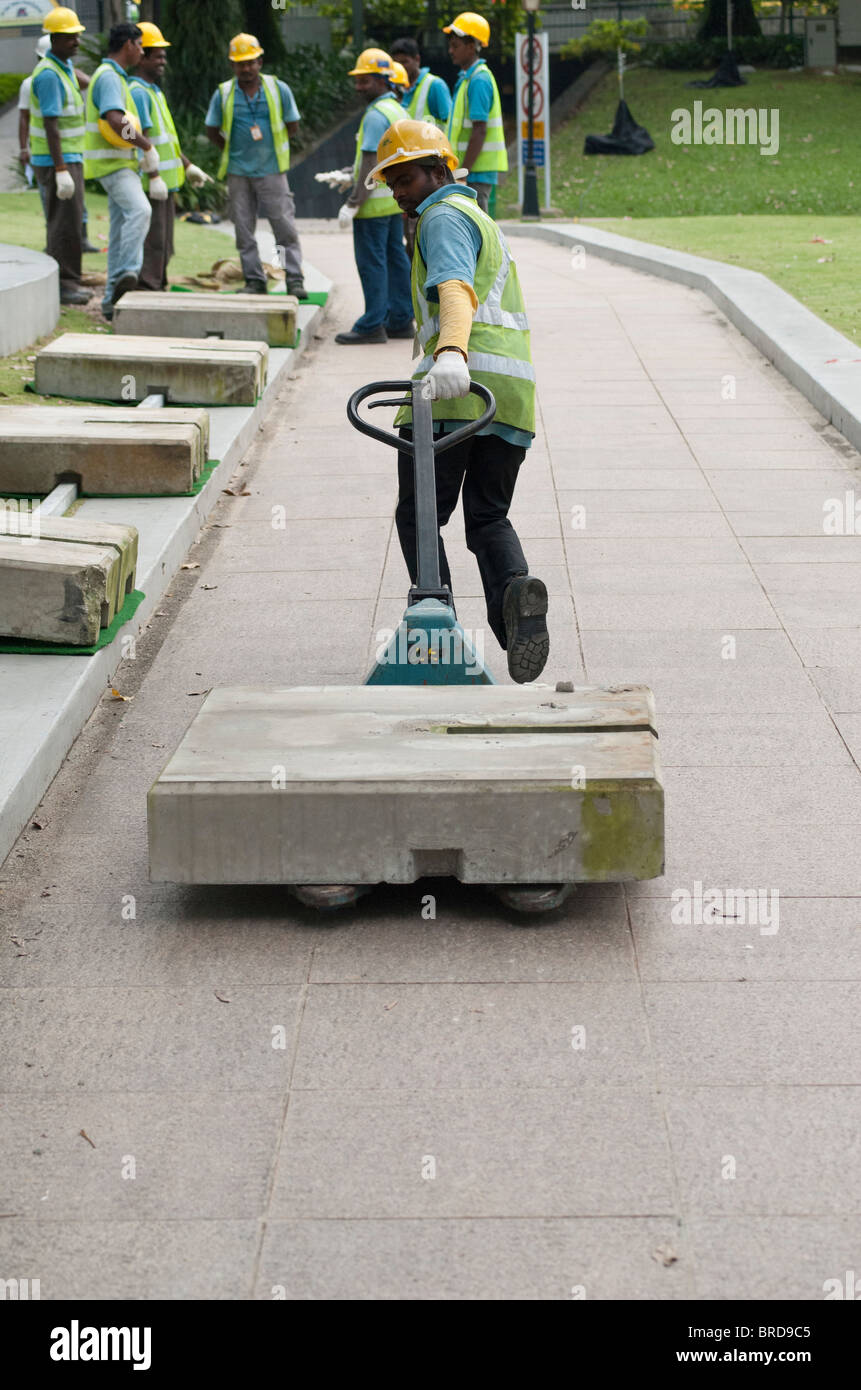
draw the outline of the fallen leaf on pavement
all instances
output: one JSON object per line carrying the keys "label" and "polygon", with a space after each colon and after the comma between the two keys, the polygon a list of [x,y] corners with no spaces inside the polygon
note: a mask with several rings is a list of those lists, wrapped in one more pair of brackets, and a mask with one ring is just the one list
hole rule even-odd
{"label": "fallen leaf on pavement", "polygon": [[677,1254],[669,1244],[665,1244],[657,1247],[652,1253],[652,1259],[666,1266],[670,1265],[678,1260]]}
{"label": "fallen leaf on pavement", "polygon": [[184,563],[180,565],[181,570],[193,570],[201,568],[198,562],[190,562],[188,563]]}
{"label": "fallen leaf on pavement", "polygon": [[82,1128],[79,1132],[80,1137],[82,1137],[95,1149],[96,1147],[94,1143],[91,1139]]}
{"label": "fallen leaf on pavement", "polygon": [[231,1002],[230,998],[221,994],[218,990],[214,991],[214,992],[217,999],[221,1002],[227,1004]]}

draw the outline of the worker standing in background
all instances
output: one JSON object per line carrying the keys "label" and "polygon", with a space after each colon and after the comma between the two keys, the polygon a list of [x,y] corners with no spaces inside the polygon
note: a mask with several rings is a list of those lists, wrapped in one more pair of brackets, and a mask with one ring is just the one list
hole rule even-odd
{"label": "worker standing in background", "polygon": [[72,61],[79,46],[79,34],[85,30],[75,13],[66,7],[56,7],[45,18],[43,26],[51,47],[34,68],[30,89],[29,154],[42,198],[47,230],[46,253],[59,263],[60,304],[77,305],[87,303],[91,296],[81,285],[81,262],[83,241],[85,116],[84,100]]}
{"label": "worker standing in background", "polygon": [[227,177],[231,214],[245,282],[244,292],[267,294],[267,282],[255,236],[257,217],[268,219],[283,263],[287,292],[305,298],[301,246],[295,219],[295,205],[287,177],[290,160],[290,136],[297,133],[300,117],[290,86],[271,75],[261,75],[263,49],[254,35],[239,33],[229,43],[229,58],[235,75],[215,89],[205,119],[206,136],[223,152],[217,177]]}
{"label": "worker standing in background", "polygon": [[[18,102],[19,124],[18,128],[19,144],[19,158],[29,187],[37,186],[44,213],[47,221],[47,188],[35,178],[29,142],[30,122],[30,97],[33,73],[22,80],[19,90]],[[99,248],[90,243],[88,235],[88,212],[84,202],[82,221],[82,250],[83,254],[99,252]],[[37,42],[35,52],[38,64],[51,49],[51,34],[43,34]],[[90,76],[77,66],[74,71],[81,93],[85,93],[90,81]]]}
{"label": "worker standing in background", "polygon": [[[105,319],[112,320],[115,303],[125,292],[136,289],[151,215],[150,199],[167,198],[167,187],[158,175],[158,153],[149,139],[143,135],[127,73],[142,60],[141,29],[126,21],[113,27],[108,36],[108,57],[97,67],[87,92],[84,176],[97,178],[108,196],[110,221],[107,278],[101,307]],[[149,197],[142,191],[141,174],[151,174]],[[144,153],[140,162],[138,150]]]}
{"label": "worker standing in background", "polygon": [[460,70],[455,87],[448,127],[448,139],[461,165],[468,170],[467,186],[474,188],[480,208],[487,212],[492,188],[497,182],[499,173],[508,171],[508,165],[499,92],[493,75],[480,54],[489,42],[490,28],[486,19],[474,12],[462,12],[442,31],[449,35],[448,49],[452,61]]}
{"label": "worker standing in background", "polygon": [[[167,190],[166,198],[153,200],[150,195],[151,218],[144,246],[143,262],[138,278],[138,289],[158,291],[167,288],[167,267],[174,250],[175,193],[187,179],[193,188],[202,186],[208,176],[182,153],[174,122],[162,88],[169,44],[155,24],[142,20],[138,25],[142,35],[143,56],[129,83],[143,131],[155,147],[159,157],[159,174]],[[150,194],[150,179],[143,175],[144,193]]]}
{"label": "worker standing in background", "polygon": [[451,93],[445,80],[431,73],[429,67],[422,66],[420,50],[416,41],[408,37],[395,39],[391,47],[391,57],[401,63],[406,70],[410,82],[401,102],[409,119],[432,120],[441,130],[446,131],[452,104]]}
{"label": "worker standing in background", "polygon": [[345,231],[352,223],[355,260],[364,293],[365,310],[349,331],[337,333],[334,342],[341,344],[384,343],[389,338],[413,338],[412,304],[410,294],[410,264],[403,242],[403,221],[396,203],[383,183],[370,191],[365,181],[376,161],[377,145],[387,129],[402,117],[404,110],[390,88],[392,69],[390,55],[379,49],[363,50],[350,74],[355,79],[356,92],[368,103],[357,132],[352,191],[338,213],[339,226]]}
{"label": "worker standing in background", "polygon": [[[535,379],[524,300],[508,245],[494,221],[478,206],[475,191],[453,180],[457,159],[444,135],[430,123],[403,119],[383,135],[370,177],[385,181],[403,211],[419,217],[411,285],[420,357],[411,380],[425,382],[431,395],[435,434],[450,432],[482,414],[483,404],[469,391],[472,379],[490,389],[496,401],[495,419],[479,433],[437,456],[435,464],[438,520],[443,527],[455,509],[461,489],[467,547],[477,558],[485,596],[489,625],[506,653],[509,673],[516,683],[532,682],[541,674],[549,654],[546,586],[530,573],[521,543],[508,518],[518,473],[535,433]],[[396,522],[401,548],[412,579],[416,583],[416,520],[413,458],[400,452]],[[395,420],[405,438],[412,438],[410,409],[402,408]],[[451,588],[450,573],[441,536],[439,548],[442,583]]]}

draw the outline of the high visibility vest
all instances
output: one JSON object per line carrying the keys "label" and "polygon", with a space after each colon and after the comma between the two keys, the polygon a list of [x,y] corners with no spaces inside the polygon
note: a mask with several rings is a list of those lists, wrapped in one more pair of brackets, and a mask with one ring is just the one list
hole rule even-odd
{"label": "high visibility vest", "polygon": [[85,137],[84,100],[75,74],[71,78],[66,69],[46,55],[36,66],[33,72],[30,90],[30,153],[35,156],[50,156],[41,109],[33,84],[37,75],[48,69],[61,78],[64,91],[64,106],[57,120],[64,156],[73,153],[83,154]]}
{"label": "high visibility vest", "polygon": [[[276,79],[270,75],[261,75],[261,82],[268,108],[276,158],[279,172],[286,172],[290,165],[289,135],[284,121],[280,95]],[[229,79],[219,85],[222,104],[221,130],[224,136],[225,144],[217,175],[223,181],[229,164],[230,140],[237,83],[235,79]]]}
{"label": "high visibility vest", "polygon": [[[457,191],[441,201],[464,212],[478,227],[483,242],[477,258],[474,287],[478,302],[468,342],[469,373],[473,380],[490,388],[497,405],[495,421],[527,432],[535,433],[535,375],[531,357],[528,321],[516,269],[507,242],[494,221],[479,208],[475,199]],[[439,304],[427,301],[422,290],[428,272],[421,254],[419,236],[423,214],[418,220],[412,266],[412,299],[417,328],[417,343],[422,355],[411,380],[420,381],[433,365],[433,354],[439,342]],[[475,394],[466,397],[433,402],[432,413],[435,419],[476,419],[485,407]],[[411,410],[402,407],[394,423],[399,424],[411,422]]]}
{"label": "high visibility vest", "polygon": [[[358,180],[362,162],[362,144],[365,120],[370,111],[375,110],[382,112],[390,127],[395,121],[405,119],[403,106],[391,95],[383,94],[368,105],[362,116],[356,139],[356,154],[353,172],[354,185]],[[387,185],[375,182],[374,189],[360,206],[356,214],[356,219],[381,216],[400,215],[400,210]]]}
{"label": "high visibility vest", "polygon": [[[484,61],[480,60],[480,68],[475,71],[485,71],[493,86],[493,103],[487,119],[487,126],[484,144],[470,172],[508,171],[508,164],[499,93],[495,79]],[[468,90],[472,77],[458,84],[448,124],[448,139],[461,164],[469,142],[473,124],[468,115]]]}
{"label": "high visibility vest", "polygon": [[92,96],[98,78],[104,71],[109,71],[119,77],[122,89],[124,109],[130,118],[139,119],[129,83],[124,73],[119,73],[115,67],[103,62],[96,70],[87,89],[86,104],[86,131],[84,157],[84,178],[102,178],[114,172],[127,168],[137,170],[139,154],[137,147],[119,148],[112,145],[98,129],[99,113]]}
{"label": "high visibility vest", "polygon": [[[130,82],[131,89],[145,90],[150,98],[151,126],[149,138],[157,150],[159,161],[158,173],[162,178],[170,191],[179,189],[185,183],[185,173],[180,153],[180,143],[173,119],[163,92],[158,88],[150,86],[134,76]],[[141,175],[145,193],[149,191],[150,175]]]}
{"label": "high visibility vest", "polygon": [[403,105],[409,118],[419,120],[428,121],[444,130],[447,122],[439,120],[428,113],[429,94],[433,83],[438,80],[432,72],[427,72],[417,85],[408,100],[405,95]]}

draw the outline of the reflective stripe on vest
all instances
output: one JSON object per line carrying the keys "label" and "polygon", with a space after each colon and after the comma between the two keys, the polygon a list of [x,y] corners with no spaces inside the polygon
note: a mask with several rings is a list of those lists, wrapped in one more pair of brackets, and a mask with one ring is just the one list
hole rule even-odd
{"label": "reflective stripe on vest", "polygon": [[[485,140],[481,150],[472,167],[471,172],[508,171],[508,163],[502,118],[500,97],[495,79],[484,61],[480,59],[480,68],[475,72],[484,71],[490,79],[493,89],[493,102],[487,119]],[[461,160],[468,146],[473,123],[468,114],[468,90],[472,77],[461,82],[456,92],[448,126],[448,137],[452,148]]]}
{"label": "reflective stripe on vest", "polygon": [[103,63],[96,70],[87,89],[86,104],[86,130],[84,160],[84,178],[102,178],[111,173],[127,168],[137,169],[139,153],[137,147],[120,148],[113,146],[103,135],[98,127],[99,114],[92,96],[96,82],[101,73],[109,71],[119,77],[121,84],[125,111],[137,118],[137,110],[127,78],[111,65]]}
{"label": "reflective stripe on vest", "polygon": [[410,118],[418,120],[426,120],[444,130],[447,122],[439,120],[428,113],[428,103],[431,86],[436,79],[434,74],[428,72],[419,83],[408,102],[404,100],[404,105]]}
{"label": "reflective stripe on vest", "polygon": [[[130,85],[133,90],[137,87],[147,92],[150,99],[151,126],[149,138],[157,150],[159,161],[159,173],[170,191],[177,190],[185,183],[185,175],[180,153],[179,138],[165,96],[161,90],[147,85],[139,79],[132,78]],[[149,191],[150,176],[142,174],[142,181],[145,193]]]}
{"label": "reflective stripe on vest", "polygon": [[[482,244],[476,263],[474,290],[479,301],[468,340],[468,363],[471,377],[493,391],[497,405],[495,421],[534,434],[534,369],[531,358],[528,322],[517,273],[506,240],[493,220],[478,207],[476,200],[457,191],[438,201],[452,204],[471,219],[481,232]],[[421,380],[433,364],[433,353],[439,341],[439,305],[428,302],[422,290],[427,274],[419,243],[421,216],[417,227],[412,269],[412,292],[418,344],[425,354],[414,369],[413,380]],[[432,412],[435,419],[475,419],[484,407],[475,395],[433,403]],[[410,423],[411,411],[402,408],[394,424]]]}
{"label": "reflective stripe on vest", "polygon": [[[280,92],[275,77],[261,74],[260,79],[268,108],[274,148],[279,172],[286,172],[290,165],[289,135],[283,116]],[[217,174],[218,179],[223,180],[227,172],[230,154],[230,140],[237,83],[235,79],[229,79],[219,86],[222,103],[222,113],[221,130],[225,140],[225,144]]]}
{"label": "reflective stripe on vest", "polygon": [[83,153],[85,136],[84,101],[76,77],[70,78],[66,70],[46,56],[36,66],[32,75],[30,91],[30,142],[31,154],[35,156],[50,156],[40,105],[33,86],[36,77],[41,71],[50,70],[60,77],[64,91],[64,104],[61,114],[56,118],[64,154]]}
{"label": "reflective stripe on vest", "polygon": [[[356,138],[356,154],[353,171],[354,185],[358,180],[362,162],[362,143],[366,116],[373,110],[378,110],[385,116],[390,127],[395,121],[404,119],[404,108],[392,95],[384,94],[369,104],[362,116]],[[375,182],[374,189],[360,206],[356,214],[357,219],[380,216],[400,215],[400,210],[386,184]]]}

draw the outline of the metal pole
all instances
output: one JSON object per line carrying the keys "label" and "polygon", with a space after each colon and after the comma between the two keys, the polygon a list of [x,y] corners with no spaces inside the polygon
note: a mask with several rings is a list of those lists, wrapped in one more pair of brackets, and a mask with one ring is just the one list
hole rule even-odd
{"label": "metal pole", "polygon": [[727,0],[727,27],[728,51],[732,53],[732,0]]}
{"label": "metal pole", "polygon": [[[528,55],[527,76],[528,80],[527,91],[527,154],[524,171],[524,192],[522,214],[523,220],[540,220],[540,212],[537,183],[537,173],[534,158],[534,51],[535,15],[533,11],[527,11],[527,41]],[[520,123],[520,116],[518,111],[518,128]]]}

